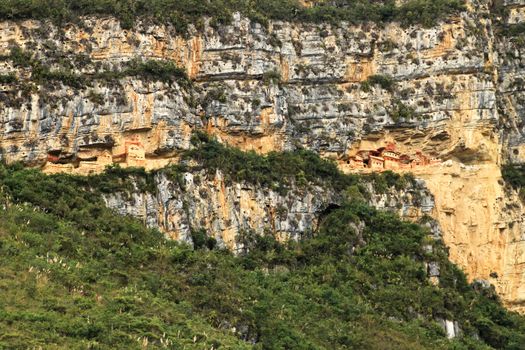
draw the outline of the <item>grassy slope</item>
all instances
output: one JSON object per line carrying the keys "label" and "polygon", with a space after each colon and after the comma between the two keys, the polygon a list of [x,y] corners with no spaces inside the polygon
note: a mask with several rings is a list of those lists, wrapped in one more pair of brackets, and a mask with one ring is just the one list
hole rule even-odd
{"label": "grassy slope", "polygon": [[[393,215],[377,212],[351,196],[343,207],[329,213],[315,236],[302,242],[280,245],[271,236],[259,237],[247,234],[243,238],[249,248],[245,255],[236,257],[225,251],[190,248],[165,239],[159,232],[145,228],[134,219],[118,217],[104,206],[100,194],[106,191],[129,190],[132,183],[126,179],[133,176],[143,190],[151,190],[151,175],[139,170],[114,169],[103,175],[87,178],[62,175],[46,176],[38,171],[12,167],[0,169],[1,202],[0,213],[0,348],[92,348],[96,349],[139,348],[147,343],[149,348],[202,349],[437,349],[497,348],[519,349],[525,341],[525,319],[503,310],[492,291],[468,285],[462,273],[449,262],[441,244],[428,239],[426,230],[417,225],[403,222]],[[252,161],[250,169],[256,169],[255,164],[266,164],[269,159],[223,147],[203,137],[195,143],[200,151],[186,154],[213,168],[213,163],[234,178],[235,162]],[[270,156],[293,157],[299,165],[275,171],[291,182],[306,178],[313,182],[319,176],[345,176],[322,172],[332,166],[318,159],[305,160],[304,153]],[[459,320],[466,336],[451,343],[433,320],[438,317]],[[439,289],[427,281],[425,263],[429,261],[439,261],[442,277]],[[317,172],[304,174],[301,160],[327,166]],[[402,179],[389,174],[390,180],[378,177],[375,181],[383,186],[402,185]],[[367,228],[359,235],[350,227],[361,220]],[[261,182],[260,178],[252,175],[244,181]],[[178,169],[166,169],[173,177]]]}

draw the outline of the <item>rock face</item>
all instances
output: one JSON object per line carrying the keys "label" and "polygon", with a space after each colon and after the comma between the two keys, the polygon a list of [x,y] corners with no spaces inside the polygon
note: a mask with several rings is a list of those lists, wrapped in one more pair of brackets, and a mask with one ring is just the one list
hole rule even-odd
{"label": "rock face", "polygon": [[296,239],[313,231],[317,226],[318,219],[323,211],[340,201],[336,194],[319,187],[303,190],[290,191],[286,194],[280,194],[275,191],[247,184],[227,184],[221,173],[217,172],[215,176],[208,176],[205,170],[197,173],[186,172],[180,179],[174,180],[161,173],[155,176],[156,194],[137,191],[131,195],[119,193],[110,195],[105,198],[107,205],[123,215],[130,215],[140,218],[150,227],[157,227],[173,238],[192,244],[191,231],[203,228],[212,233],[220,246],[235,250],[242,248],[237,239],[240,233],[250,231],[258,233],[269,232],[283,239]]}
{"label": "rock face", "polygon": [[[74,158],[78,163],[72,171],[85,172],[125,153],[126,142],[140,140],[150,167],[158,166],[153,162],[187,147],[191,129],[200,127],[241,148],[264,152],[303,146],[343,161],[352,150],[367,142],[381,143],[387,134],[408,147],[421,148],[434,155],[455,155],[486,160],[493,157],[490,149],[479,149],[479,143],[491,141],[492,126],[497,120],[494,74],[489,61],[493,55],[485,44],[492,39],[486,32],[476,36],[469,32],[482,15],[476,12],[466,14],[436,28],[402,28],[394,24],[381,28],[371,25],[348,28],[325,25],[274,23],[267,29],[238,16],[232,25],[214,29],[208,26],[188,39],[171,35],[167,28],[142,25],[133,32],[122,30],[115,19],[85,20],[84,26],[67,28],[63,31],[38,23],[3,23],[0,54],[8,54],[13,43],[37,53],[37,57],[52,66],[61,59],[68,59],[92,86],[84,89],[77,89],[57,84],[41,87],[37,93],[22,95],[22,91],[5,91],[2,129],[4,156],[8,161],[18,159],[43,165],[50,154],[59,154],[61,159]],[[137,57],[172,59],[187,69],[188,75],[196,81],[189,92],[178,84],[169,85],[130,78],[114,84],[92,79],[94,71],[120,70],[123,63]],[[389,75],[396,81],[394,91],[373,86],[365,90],[360,85],[369,77],[376,74]],[[403,104],[416,110],[412,118],[401,120],[393,114],[394,106]],[[15,70],[8,61],[3,72]],[[460,130],[470,124],[470,131]]]}
{"label": "rock face", "polygon": [[[393,142],[401,153],[421,152],[440,159],[443,163],[415,170],[417,176],[424,179],[436,202],[431,213],[439,222],[452,259],[472,277],[491,281],[509,306],[525,312],[525,228],[522,205],[515,194],[504,187],[499,166],[506,161],[525,162],[525,114],[523,38],[506,35],[499,27],[504,24],[525,22],[525,2],[505,0],[501,6],[509,14],[498,17],[486,1],[469,0],[466,12],[433,28],[342,24],[338,26],[272,22],[267,28],[236,15],[231,25],[215,28],[205,23],[203,30],[192,29],[187,37],[176,36],[169,27],[140,23],[132,30],[123,30],[117,20],[110,18],[84,18],[81,24],[59,29],[51,24],[32,21],[0,23],[0,55],[8,56],[16,45],[59,73],[65,70],[81,77],[81,83],[71,84],[65,78],[40,81],[30,69],[8,59],[0,61],[0,75],[15,73],[19,81],[0,86],[0,143],[2,160],[38,165],[48,172],[64,171],[81,174],[100,171],[110,163],[156,169],[177,161],[179,152],[189,147],[192,130],[203,129],[233,146],[262,153],[304,147],[336,160],[343,171],[351,171],[348,160],[360,150],[379,148]],[[208,227],[225,246],[234,247],[235,237],[242,228],[260,231],[270,226],[285,237],[296,237],[316,223],[321,212],[337,200],[320,190],[295,196],[284,196],[239,184],[226,188],[222,185],[221,175],[195,183],[195,174],[186,174],[184,191],[166,178],[156,178],[160,196],[134,194],[132,203],[117,194],[106,199],[110,207],[142,217],[149,225],[157,225],[176,238],[188,240],[191,227]],[[135,58],[172,60],[185,69],[193,84],[161,82],[130,75],[117,81],[105,78],[108,72],[124,70],[128,62]],[[279,217],[272,208],[286,207],[285,217]]]}
{"label": "rock face", "polygon": [[[186,172],[175,179],[160,171],[154,178],[156,193],[143,192],[138,189],[131,193],[116,193],[105,196],[106,205],[122,215],[130,215],[140,218],[146,225],[160,229],[171,237],[192,244],[192,232],[203,228],[212,233],[219,246],[235,251],[243,248],[238,239],[241,232],[270,233],[281,240],[298,239],[313,233],[322,217],[341,204],[344,195],[319,186],[309,186],[305,188],[296,185],[286,193],[280,193],[270,189],[246,183],[232,183],[226,180],[219,170],[212,176],[202,169],[198,172]],[[422,181],[416,181],[399,190],[391,188],[381,193],[374,189],[373,183],[367,183],[368,200],[369,204],[379,209],[391,211],[411,220],[417,220],[431,214],[434,208],[434,199]],[[428,224],[434,236],[438,238],[441,233],[434,221],[430,220]]]}

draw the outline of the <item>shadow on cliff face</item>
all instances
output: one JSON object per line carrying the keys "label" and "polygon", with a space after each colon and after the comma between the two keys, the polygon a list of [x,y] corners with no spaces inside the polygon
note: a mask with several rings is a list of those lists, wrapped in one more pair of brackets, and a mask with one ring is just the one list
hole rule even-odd
{"label": "shadow on cliff face", "polygon": [[484,162],[488,162],[495,161],[493,156],[484,144],[481,144],[479,148],[473,148],[466,146],[464,142],[460,142],[457,146],[444,157],[446,159],[456,159],[462,163],[467,164],[478,164]]}

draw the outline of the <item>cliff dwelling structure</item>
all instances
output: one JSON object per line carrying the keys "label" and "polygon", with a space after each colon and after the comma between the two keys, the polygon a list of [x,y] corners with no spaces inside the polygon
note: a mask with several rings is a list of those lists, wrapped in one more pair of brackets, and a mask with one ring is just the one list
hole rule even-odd
{"label": "cliff dwelling structure", "polygon": [[396,145],[393,143],[388,143],[386,147],[382,147],[375,149],[360,149],[355,155],[350,157],[347,162],[351,170],[369,170],[367,171],[402,170],[407,169],[407,170],[429,166],[441,163],[441,161],[437,158],[429,156],[420,151],[416,151],[412,154],[402,153],[396,150]]}
{"label": "cliff dwelling structure", "polygon": [[146,167],[146,152],[145,147],[138,136],[134,136],[122,141],[124,145],[103,149],[87,147],[78,152],[76,156],[72,158],[63,155],[58,152],[48,152],[47,161],[44,168],[48,173],[52,173],[64,171],[81,174],[90,174],[99,173],[104,170],[106,166],[113,164],[119,164],[125,167]]}

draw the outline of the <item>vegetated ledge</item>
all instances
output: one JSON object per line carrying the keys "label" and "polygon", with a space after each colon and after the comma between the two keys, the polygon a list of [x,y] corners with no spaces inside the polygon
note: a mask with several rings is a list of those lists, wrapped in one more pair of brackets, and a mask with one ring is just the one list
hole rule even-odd
{"label": "vegetated ledge", "polygon": [[[303,149],[298,149],[294,151],[274,152],[262,155],[252,151],[246,152],[220,142],[214,137],[202,131],[194,131],[191,138],[191,147],[178,153],[179,163],[148,172],[142,168],[132,167],[122,168],[117,164],[107,167],[103,174],[95,175],[72,177],[78,179],[78,185],[84,187],[89,181],[101,185],[96,187],[103,193],[114,193],[118,187],[122,185],[128,189],[138,186],[138,191],[155,193],[154,177],[160,173],[180,182],[180,175],[185,172],[198,172],[203,170],[213,177],[219,170],[228,184],[236,183],[240,184],[247,183],[262,188],[270,189],[282,194],[292,189],[302,189],[312,186],[319,186],[340,193],[353,186],[359,186],[361,194],[366,195],[366,189],[362,186],[362,178],[368,183],[372,183],[376,193],[385,193],[390,187],[399,190],[416,181],[411,173],[400,175],[390,171],[360,175],[352,174],[343,174],[334,161],[322,158],[315,152]],[[118,180],[132,178],[138,182],[134,185]],[[87,183],[80,179],[87,179]]]}
{"label": "vegetated ledge", "polygon": [[256,22],[264,24],[271,20],[328,23],[346,22],[353,23],[373,22],[382,23],[398,21],[405,25],[420,24],[426,26],[433,26],[440,20],[465,10],[464,0],[408,0],[397,6],[394,0],[371,1],[366,0],[346,1],[309,1],[310,7],[298,0],[213,0],[204,2],[200,0],[138,0],[133,2],[122,0],[52,0],[4,0],[0,5],[0,20],[50,19],[59,24],[77,21],[79,17],[88,15],[115,16],[120,20],[124,28],[132,28],[137,18],[170,24],[178,31],[182,33],[187,31],[189,24],[194,24],[197,28],[202,27],[203,17],[209,17],[214,25],[230,23],[233,13],[239,12]]}
{"label": "vegetated ledge", "polygon": [[[525,341],[525,318],[503,309],[492,288],[481,283],[468,284],[460,270],[448,261],[445,247],[422,226],[402,221],[395,215],[378,211],[365,204],[358,187],[352,185],[359,177],[348,175],[348,183],[336,179],[346,177],[313,153],[276,154],[264,157],[242,152],[219,144],[205,135],[195,135],[193,152],[186,159],[213,173],[217,168],[237,179],[268,185],[276,175],[287,181],[305,179],[352,187],[342,205],[329,211],[316,231],[304,240],[280,243],[271,235],[253,235],[249,231],[238,236],[245,248],[238,257],[218,248],[198,229],[193,236],[195,249],[166,239],[156,230],[148,229],[132,217],[119,217],[104,205],[101,194],[113,191],[126,192],[138,185],[145,191],[154,190],[147,185],[152,174],[139,169],[110,168],[106,173],[88,177],[61,174],[49,175],[17,165],[0,166],[0,258],[3,297],[0,301],[0,327],[9,335],[0,338],[0,346],[10,348],[33,346],[120,348],[162,347],[260,349],[391,349],[518,349]],[[440,324],[446,320],[456,321],[462,332],[458,338],[449,340]],[[387,173],[378,178],[402,179],[399,175]],[[439,275],[437,284],[429,282],[428,274]],[[266,172],[273,166],[279,166],[272,175]],[[248,171],[238,174],[240,165]]]}
{"label": "vegetated ledge", "polygon": [[[59,82],[67,86],[79,89],[90,86],[93,81],[97,81],[116,82],[126,77],[139,77],[147,81],[160,81],[166,83],[172,83],[176,82],[184,87],[188,87],[192,84],[187,75],[185,70],[179,67],[173,61],[155,60],[152,59],[144,61],[139,59],[135,59],[125,63],[121,70],[116,71],[112,70],[105,70],[99,71],[89,74],[81,74],[65,68],[57,69],[52,69],[44,64],[31,52],[24,50],[17,46],[12,46],[9,55],[4,56],[0,56],[0,61],[11,61],[14,67],[24,69],[30,69],[31,74],[28,79],[19,78],[13,73],[6,75],[0,75],[0,84],[13,84],[20,83],[25,84],[32,82],[42,85],[48,85],[54,82]],[[32,86],[25,89],[32,89]]]}

